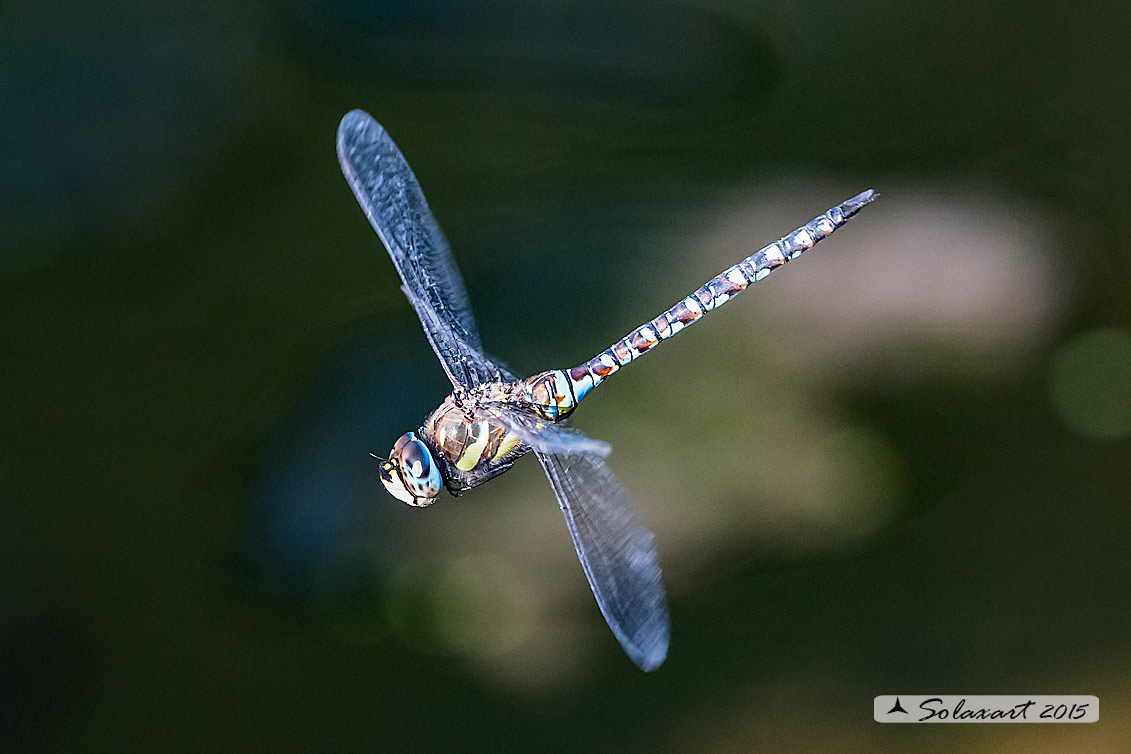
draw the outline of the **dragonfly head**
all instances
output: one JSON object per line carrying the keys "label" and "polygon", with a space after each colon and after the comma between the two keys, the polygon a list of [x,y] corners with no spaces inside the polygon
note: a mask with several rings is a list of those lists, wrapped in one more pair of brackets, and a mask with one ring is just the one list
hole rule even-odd
{"label": "dragonfly head", "polygon": [[381,481],[387,491],[399,500],[416,507],[424,507],[434,502],[442,487],[442,480],[439,468],[428,447],[411,431],[398,438],[392,450],[389,459],[382,462],[380,469]]}

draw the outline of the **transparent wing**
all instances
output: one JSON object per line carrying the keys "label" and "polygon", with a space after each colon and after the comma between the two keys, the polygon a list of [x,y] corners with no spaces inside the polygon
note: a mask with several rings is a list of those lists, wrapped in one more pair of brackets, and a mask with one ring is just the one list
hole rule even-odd
{"label": "transparent wing", "polygon": [[467,388],[503,377],[500,371],[482,352],[479,337],[465,287],[446,240],[431,213],[418,182],[401,153],[383,128],[367,113],[357,110],[347,114],[340,123],[337,138],[338,157],[345,177],[375,230],[386,247],[403,282],[403,290],[417,313],[429,340],[454,386]]}
{"label": "transparent wing", "polygon": [[548,453],[535,450],[558,499],[580,561],[602,613],[629,657],[646,672],[657,668],[666,658],[669,642],[669,620],[661,574],[650,531],[637,521],[626,492],[601,458],[597,455]]}
{"label": "transparent wing", "polygon": [[535,415],[506,404],[481,404],[478,409],[506,427],[520,438],[523,444],[536,451],[566,455],[577,454],[592,454],[603,458],[609,455],[611,448],[608,443],[590,438],[561,422],[556,424],[548,422]]}

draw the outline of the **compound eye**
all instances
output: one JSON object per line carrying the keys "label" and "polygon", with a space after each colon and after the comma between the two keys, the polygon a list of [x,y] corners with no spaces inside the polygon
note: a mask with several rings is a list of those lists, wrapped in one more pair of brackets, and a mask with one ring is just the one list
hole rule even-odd
{"label": "compound eye", "polygon": [[412,505],[421,506],[430,504],[442,489],[443,481],[440,469],[426,444],[410,432],[402,436],[395,444],[390,459],[390,478],[394,469],[397,477],[386,484],[386,488],[395,496]]}
{"label": "compound eye", "polygon": [[414,433],[408,432],[399,437],[395,443],[390,454],[390,457],[398,456],[404,447],[416,439]]}
{"label": "compound eye", "polygon": [[431,476],[432,464],[431,454],[419,439],[414,439],[402,446],[400,453],[401,468],[412,477],[417,480],[426,480]]}

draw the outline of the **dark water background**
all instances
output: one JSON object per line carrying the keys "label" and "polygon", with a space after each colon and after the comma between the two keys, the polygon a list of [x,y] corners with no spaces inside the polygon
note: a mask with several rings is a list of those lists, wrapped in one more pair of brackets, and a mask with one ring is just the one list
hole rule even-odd
{"label": "dark water background", "polygon": [[[237,2],[6,5],[0,12],[0,647],[0,749],[7,751],[1124,751],[1131,734],[1131,333],[1129,20],[1123,4],[734,2]],[[385,255],[341,177],[333,149],[338,119],[360,106],[387,126],[417,174],[462,266],[487,347],[522,374],[581,362],[746,254],[868,186],[884,195],[830,240],[604,386],[576,416],[580,428],[613,444],[612,461],[656,535],[671,599],[673,640],[668,663],[646,676],[624,657],[593,605],[547,485],[533,461],[466,497],[411,511],[380,491],[372,459],[432,409],[449,390]],[[873,695],[896,693],[1098,694],[1102,721],[1092,726],[879,726],[869,719]]]}

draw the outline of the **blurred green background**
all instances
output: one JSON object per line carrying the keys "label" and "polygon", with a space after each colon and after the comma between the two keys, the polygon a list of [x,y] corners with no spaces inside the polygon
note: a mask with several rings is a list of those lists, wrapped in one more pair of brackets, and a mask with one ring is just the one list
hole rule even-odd
{"label": "blurred green background", "polygon": [[[5,5],[0,11],[0,496],[0,748],[4,751],[1057,751],[1126,752],[1131,698],[1131,332],[1129,23],[1123,4],[715,2],[235,2]],[[488,349],[521,374],[580,363],[745,255],[868,186],[884,195],[836,236],[601,388],[576,415],[579,428],[614,445],[610,461],[657,537],[673,619],[670,658],[656,674],[641,674],[622,653],[594,606],[548,486],[532,460],[464,498],[413,511],[380,490],[372,458],[431,411],[450,389],[379,245],[338,170],[333,141],[339,117],[358,106],[386,125],[415,170],[462,268]],[[1098,694],[1102,721],[1088,726],[881,726],[871,720],[871,697],[885,693]]]}

